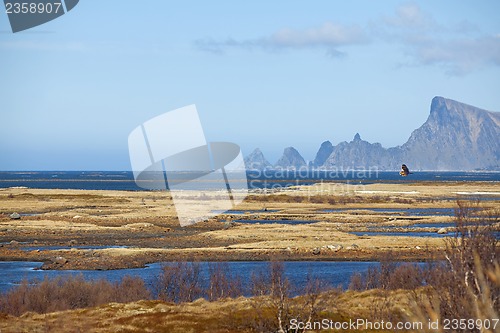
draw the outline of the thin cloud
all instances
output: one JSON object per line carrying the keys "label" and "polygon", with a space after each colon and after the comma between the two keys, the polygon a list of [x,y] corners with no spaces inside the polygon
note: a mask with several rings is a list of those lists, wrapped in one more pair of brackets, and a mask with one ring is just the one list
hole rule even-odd
{"label": "thin cloud", "polygon": [[326,22],[319,26],[306,29],[281,29],[261,38],[247,39],[228,38],[222,41],[212,38],[198,39],[195,43],[196,47],[203,51],[221,55],[231,50],[242,50],[249,51],[260,50],[268,52],[276,52],[284,50],[295,50],[310,49],[323,50],[327,56],[334,58],[346,56],[345,48],[352,45],[359,45],[374,42],[396,45],[401,50],[401,54],[405,59],[397,65],[402,66],[436,66],[449,75],[465,75],[476,70],[492,66],[500,66],[500,39],[499,34],[485,34],[475,23],[464,20],[446,24],[437,21],[432,14],[424,10],[417,3],[406,3],[397,7],[392,15],[382,16],[366,23],[364,27],[360,25],[343,25],[332,22]]}
{"label": "thin cloud", "polygon": [[239,40],[230,38],[223,41],[218,41],[211,38],[200,39],[195,42],[196,46],[202,50],[218,54],[222,54],[229,49],[238,49],[253,50],[260,49],[266,51],[275,51],[291,49],[308,49],[313,48],[324,49],[328,55],[337,57],[345,54],[337,49],[349,45],[362,44],[368,42],[368,38],[362,28],[356,25],[346,26],[330,22],[327,22],[318,27],[300,30],[292,29],[284,29],[277,31],[266,37],[255,39],[251,39]]}
{"label": "thin cloud", "polygon": [[412,57],[421,65],[435,65],[442,66],[447,74],[460,76],[481,68],[491,65],[496,66],[500,66],[500,38],[489,36],[483,36],[475,38],[463,38],[444,41],[438,39],[419,44],[414,44],[410,47],[412,51],[408,54]]}
{"label": "thin cloud", "polygon": [[406,3],[396,8],[395,15],[383,18],[382,21],[388,26],[400,29],[406,29],[414,31],[438,31],[444,28],[428,13],[423,11],[417,4],[413,3]]}
{"label": "thin cloud", "polygon": [[450,26],[441,25],[430,14],[425,12],[416,4],[408,3],[397,8],[393,16],[383,18],[371,26],[374,33],[387,42],[396,44],[401,46],[404,53],[410,60],[407,66],[437,66],[443,69],[446,74],[456,76],[465,75],[475,70],[490,66],[500,66],[500,38],[482,33],[476,25],[467,21],[462,21]]}
{"label": "thin cloud", "polygon": [[27,40],[25,41],[12,41],[0,42],[0,49],[18,50],[37,51],[83,51],[88,48],[82,43],[78,42],[52,43],[41,42],[35,41]]}

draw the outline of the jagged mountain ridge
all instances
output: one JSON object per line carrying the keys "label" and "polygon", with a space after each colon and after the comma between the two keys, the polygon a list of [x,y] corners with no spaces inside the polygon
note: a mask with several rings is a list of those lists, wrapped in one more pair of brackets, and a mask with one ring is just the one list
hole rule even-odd
{"label": "jagged mountain ridge", "polygon": [[[495,170],[500,170],[500,113],[483,110],[460,102],[438,96],[433,98],[428,119],[422,126],[412,132],[408,141],[401,146],[386,149],[379,143],[370,143],[361,139],[358,132],[351,142],[342,142],[335,146],[328,141],[322,143],[314,160],[308,164],[310,168],[323,169],[364,169],[377,168],[381,170],[398,170],[403,162],[416,170],[474,170],[478,169]],[[307,167],[305,160],[295,148],[288,147],[274,167],[280,169],[297,169]],[[265,159],[262,153],[259,159]]]}

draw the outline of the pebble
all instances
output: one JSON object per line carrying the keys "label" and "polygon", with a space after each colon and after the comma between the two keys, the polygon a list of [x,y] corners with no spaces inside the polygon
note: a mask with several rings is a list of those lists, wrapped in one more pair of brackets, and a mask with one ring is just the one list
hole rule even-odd
{"label": "pebble", "polygon": [[10,213],[9,217],[14,220],[19,220],[21,217],[19,213],[15,212],[11,214]]}

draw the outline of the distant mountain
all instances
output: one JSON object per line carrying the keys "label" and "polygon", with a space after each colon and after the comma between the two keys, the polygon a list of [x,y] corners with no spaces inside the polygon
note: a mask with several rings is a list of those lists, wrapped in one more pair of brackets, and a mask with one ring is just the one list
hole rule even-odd
{"label": "distant mountain", "polygon": [[380,143],[370,143],[361,139],[360,135],[357,133],[351,142],[340,142],[337,146],[333,147],[333,151],[323,164],[321,168],[328,169],[369,169],[375,167],[381,169],[392,169],[399,168],[400,162],[395,159],[396,152],[392,149],[384,149]]}
{"label": "distant mountain", "polygon": [[500,169],[500,113],[487,111],[443,97],[436,97],[432,99],[430,114],[426,122],[412,133],[409,139],[401,148],[401,153],[406,163],[415,169],[448,170]]}
{"label": "distant mountain", "polygon": [[330,141],[326,141],[321,144],[321,145],[312,164],[312,167],[322,167],[328,158],[332,153],[334,149],[334,147]]}
{"label": "distant mountain", "polygon": [[[313,162],[307,166],[303,157],[292,147],[286,148],[282,156],[273,168],[286,169],[312,168],[332,170],[361,169],[398,170],[403,163],[407,164],[411,170],[500,170],[500,113],[483,110],[476,107],[441,97],[434,97],[431,104],[430,115],[424,124],[413,132],[407,142],[400,146],[386,149],[379,143],[370,143],[361,139],[358,132],[350,142],[342,142],[335,146],[328,141],[322,143]],[[247,159],[259,161],[266,161],[259,149],[259,154],[252,153]],[[261,164],[255,163],[256,168],[260,168]],[[267,161],[263,165],[271,167]]]}
{"label": "distant mountain", "polygon": [[296,149],[292,147],[285,148],[282,156],[277,162],[274,166],[277,169],[298,169],[302,168],[307,167],[307,165],[304,159]]}
{"label": "distant mountain", "polygon": [[244,159],[244,162],[247,169],[258,169],[260,170],[272,167],[271,163],[268,162],[259,148],[256,148],[253,152]]}

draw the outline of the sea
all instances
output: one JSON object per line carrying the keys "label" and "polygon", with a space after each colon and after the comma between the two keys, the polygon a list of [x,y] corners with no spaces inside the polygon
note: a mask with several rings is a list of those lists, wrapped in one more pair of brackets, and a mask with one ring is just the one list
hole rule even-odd
{"label": "sea", "polygon": [[[500,172],[417,172],[405,177],[401,177],[398,171],[353,170],[324,171],[314,170],[284,171],[280,170],[250,171],[246,172],[246,176],[238,180],[243,184],[247,183],[249,189],[256,189],[286,187],[301,185],[308,185],[322,182],[326,183],[331,182],[359,185],[378,183],[410,183],[439,181],[440,182],[462,182],[475,181],[500,182]],[[129,171],[1,171],[0,176],[0,188],[21,187],[44,189],[70,189],[93,190],[116,190],[133,191],[144,190],[135,183],[133,173]],[[213,180],[220,176],[213,174],[211,179],[209,175],[203,177],[203,181],[197,182],[196,189],[210,189],[213,184]]]}

